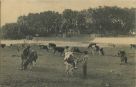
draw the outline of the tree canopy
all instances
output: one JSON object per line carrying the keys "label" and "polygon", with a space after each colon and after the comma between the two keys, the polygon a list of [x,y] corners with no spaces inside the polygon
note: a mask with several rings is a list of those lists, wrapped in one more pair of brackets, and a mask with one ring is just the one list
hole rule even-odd
{"label": "tree canopy", "polygon": [[114,36],[123,35],[128,35],[130,31],[133,31],[135,27],[135,13],[136,9],[135,8],[127,9],[129,8],[110,7],[99,7],[97,8],[91,8],[80,11],[77,11],[69,9],[65,9],[61,14],[57,12],[53,11],[47,11],[39,13],[30,13],[26,16],[22,16],[18,17],[18,19],[16,23],[12,23],[6,24],[2,27],[2,31],[5,38],[17,39],[24,38],[28,35],[34,36],[37,34],[40,36],[45,36],[56,35],[61,33],[66,33],[72,30],[73,31],[80,31],[80,33],[89,34],[93,34],[110,35]]}

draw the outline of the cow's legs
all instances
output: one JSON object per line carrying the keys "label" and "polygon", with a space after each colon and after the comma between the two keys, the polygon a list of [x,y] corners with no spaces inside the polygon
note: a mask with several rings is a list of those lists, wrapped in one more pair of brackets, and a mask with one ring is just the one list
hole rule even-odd
{"label": "cow's legs", "polygon": [[123,57],[120,58],[121,60],[120,66],[124,61]]}
{"label": "cow's legs", "polygon": [[24,70],[24,66],[25,60],[23,58],[21,64],[21,69]]}
{"label": "cow's legs", "polygon": [[36,66],[36,61],[34,61],[32,65],[35,66]]}
{"label": "cow's legs", "polygon": [[29,65],[30,65],[30,70],[32,70],[33,65],[32,61]]}
{"label": "cow's legs", "polygon": [[56,54],[56,50],[54,50],[54,54]]}
{"label": "cow's legs", "polygon": [[25,68],[24,63],[25,65],[26,59],[26,58],[22,53],[21,58],[21,69],[24,70]]}
{"label": "cow's legs", "polygon": [[92,55],[95,55],[95,50],[93,49],[91,49],[92,53]]}
{"label": "cow's legs", "polygon": [[125,63],[127,63],[127,57],[125,57],[124,61],[125,59]]}

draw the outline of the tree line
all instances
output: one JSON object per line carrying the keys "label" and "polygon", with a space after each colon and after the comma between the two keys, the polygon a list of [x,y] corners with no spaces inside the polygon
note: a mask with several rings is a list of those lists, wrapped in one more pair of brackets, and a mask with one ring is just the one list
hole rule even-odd
{"label": "tree line", "polygon": [[112,7],[108,7],[104,6],[106,7],[91,8],[79,11],[72,10],[70,9],[66,9],[61,13],[53,11],[47,11],[39,13],[30,13],[26,16],[19,16],[16,23],[11,23],[5,24],[2,28],[3,37],[5,38],[16,39],[20,39],[24,38],[29,35],[34,36],[38,35],[39,36],[44,36],[42,37],[53,35],[64,34],[68,35],[68,32],[78,32],[81,34],[97,34],[110,36],[127,35],[131,32],[129,31],[133,31],[135,27],[135,13],[136,9],[134,8],[129,8]]}

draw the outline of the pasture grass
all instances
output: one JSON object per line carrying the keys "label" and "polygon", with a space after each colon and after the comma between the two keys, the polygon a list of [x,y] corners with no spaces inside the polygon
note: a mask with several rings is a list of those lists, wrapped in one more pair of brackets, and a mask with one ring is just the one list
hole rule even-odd
{"label": "pasture grass", "polygon": [[[136,78],[135,73],[135,67],[136,65],[135,60],[134,49],[131,49],[127,46],[121,46],[117,48],[107,47],[104,48],[105,52],[105,56],[95,55],[93,55],[89,53],[89,57],[87,66],[88,66],[87,74],[88,74],[86,79],[83,78],[82,72],[82,68],[80,65],[78,68],[75,72],[74,77],[68,76],[64,73],[65,67],[63,60],[63,56],[60,56],[58,52],[55,56],[51,51],[49,53],[45,50],[37,48],[36,46],[32,48],[36,50],[37,50],[39,58],[38,58],[36,66],[33,67],[31,71],[30,69],[24,71],[20,70],[20,64],[21,62],[20,53],[17,52],[16,48],[7,47],[5,48],[0,48],[0,87],[134,87],[136,86],[135,82]],[[120,65],[120,58],[116,56],[117,50],[120,50],[118,49],[123,49],[127,51],[128,59],[128,64]],[[87,48],[82,48],[80,49],[84,50]]]}

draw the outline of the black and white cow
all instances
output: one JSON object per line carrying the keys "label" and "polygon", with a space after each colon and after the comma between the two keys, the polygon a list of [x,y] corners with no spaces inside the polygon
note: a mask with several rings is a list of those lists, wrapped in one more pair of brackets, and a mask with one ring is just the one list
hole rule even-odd
{"label": "black and white cow", "polygon": [[49,44],[49,48],[55,48],[56,46],[56,44],[54,43],[49,43],[48,46]]}
{"label": "black and white cow", "polygon": [[96,43],[90,43],[88,46],[88,48],[92,47],[91,48],[94,46],[96,46]]}
{"label": "black and white cow", "polygon": [[121,65],[123,63],[127,63],[127,59],[126,52],[123,50],[119,50],[118,52],[118,56],[119,56],[121,60]]}
{"label": "black and white cow", "polygon": [[71,51],[72,49],[72,52],[82,53],[80,49],[77,47],[72,47]]}
{"label": "black and white cow", "polygon": [[36,63],[36,62],[38,58],[38,56],[37,51],[34,50],[29,48],[28,46],[27,49],[26,47],[21,55],[21,59],[22,61],[21,66],[23,70],[26,70],[28,67],[28,65],[31,65],[31,68],[34,62]]}
{"label": "black and white cow", "polygon": [[4,48],[6,47],[6,44],[0,44],[1,47]]}
{"label": "black and white cow", "polygon": [[104,50],[103,48],[100,48],[100,51],[101,55],[105,56],[103,55],[105,55]]}
{"label": "black and white cow", "polygon": [[54,54],[57,52],[61,54],[59,55],[63,55],[64,53],[65,48],[63,47],[56,47],[52,48],[54,49]]}
{"label": "black and white cow", "polygon": [[45,49],[48,53],[49,51],[49,47],[46,45],[39,45],[40,49]]}
{"label": "black and white cow", "polygon": [[130,44],[130,48],[136,48],[136,44]]}

